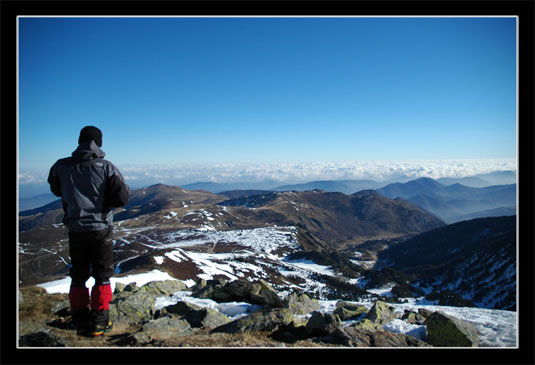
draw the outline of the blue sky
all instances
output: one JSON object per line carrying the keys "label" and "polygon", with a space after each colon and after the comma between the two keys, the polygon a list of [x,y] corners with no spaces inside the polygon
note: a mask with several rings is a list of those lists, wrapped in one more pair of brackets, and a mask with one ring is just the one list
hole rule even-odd
{"label": "blue sky", "polygon": [[19,168],[48,168],[58,159],[69,155],[76,147],[80,128],[94,124],[104,132],[103,147],[108,159],[119,166],[141,164],[334,162],[342,161],[516,158],[516,18],[19,18]]}

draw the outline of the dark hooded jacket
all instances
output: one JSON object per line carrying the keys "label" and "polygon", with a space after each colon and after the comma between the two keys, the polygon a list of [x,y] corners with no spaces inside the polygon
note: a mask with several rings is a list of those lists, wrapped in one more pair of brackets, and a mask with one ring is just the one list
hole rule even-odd
{"label": "dark hooded jacket", "polygon": [[107,229],[112,225],[113,219],[112,209],[127,204],[130,194],[130,190],[119,170],[111,162],[104,159],[105,154],[94,141],[80,143],[76,150],[72,153],[72,157],[64,158],[57,161],[50,170],[48,180],[51,190],[56,196],[61,197],[65,214],[63,222],[71,231],[91,231]]}

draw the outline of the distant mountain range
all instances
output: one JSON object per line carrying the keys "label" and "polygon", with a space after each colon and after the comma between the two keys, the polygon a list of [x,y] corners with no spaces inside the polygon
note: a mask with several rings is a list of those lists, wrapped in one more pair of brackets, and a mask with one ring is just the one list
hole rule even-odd
{"label": "distant mountain range", "polygon": [[330,192],[340,192],[346,194],[352,194],[364,190],[377,189],[385,184],[371,180],[328,180],[326,181],[314,181],[302,184],[285,185],[274,188],[273,191],[304,191],[320,189]]}
{"label": "distant mountain range", "polygon": [[[191,184],[180,185],[187,190],[205,190],[214,193],[219,193],[239,190],[290,191],[288,190],[302,191],[319,189],[331,192],[341,192],[347,194],[351,194],[361,190],[376,189],[383,187],[389,184],[398,182],[404,183],[415,179],[407,176],[399,176],[394,180],[388,181],[360,180],[325,180],[294,184],[289,184],[281,185],[281,183],[273,180],[267,180],[252,183],[244,182],[230,183],[198,182]],[[500,185],[516,183],[516,173],[512,171],[496,171],[486,174],[481,174],[469,177],[457,178],[440,178],[436,180],[444,185],[452,185],[456,183],[471,187],[484,187],[494,185]],[[34,184],[28,183],[19,186],[19,211],[23,211],[40,207],[58,199],[53,194],[49,193],[49,189],[47,184]],[[134,190],[145,186],[132,187]]]}
{"label": "distant mountain range", "polygon": [[[375,189],[379,194],[392,199],[401,198],[419,206],[447,223],[452,223],[468,219],[491,216],[512,215],[516,214],[516,184],[486,186],[478,188],[463,185],[454,181],[462,181],[474,184],[482,184],[482,178],[478,177],[471,178],[434,180],[429,178],[421,178],[403,183],[394,183],[378,188],[381,184],[372,180],[315,181],[304,184],[286,185],[269,190],[262,189],[222,190],[235,184],[200,183],[189,185],[190,187],[207,188],[218,191],[218,197],[211,196],[211,191],[202,189],[196,193],[199,197],[215,200],[233,199],[255,195],[284,191],[307,191],[320,190],[328,192],[341,192],[345,194],[349,192]],[[20,229],[24,231],[42,225],[60,223],[62,212],[60,203],[57,199],[43,206],[20,212]],[[167,200],[154,197],[151,206],[138,207],[135,211],[130,208],[144,200],[150,200],[149,196],[141,195],[147,193],[146,188],[133,190],[133,196],[125,212],[119,214],[116,218],[121,219],[148,211],[160,209]],[[510,180],[514,175],[506,173],[488,175],[499,181]],[[180,187],[175,187],[171,195],[179,196],[185,190],[191,195],[193,191]],[[38,199],[46,199],[43,195]]]}
{"label": "distant mountain range", "polygon": [[51,193],[47,193],[45,194],[41,194],[29,197],[19,199],[19,210],[21,212],[44,206],[44,205],[59,199]]}
{"label": "distant mountain range", "polygon": [[493,215],[508,212],[516,214],[513,209],[516,205],[516,184],[490,186],[481,188],[468,187],[457,183],[446,186],[431,178],[421,178],[405,183],[397,183],[391,184],[376,190],[381,194],[392,199],[397,198],[405,199],[427,210],[448,223],[453,223],[471,217],[483,216],[485,214]]}

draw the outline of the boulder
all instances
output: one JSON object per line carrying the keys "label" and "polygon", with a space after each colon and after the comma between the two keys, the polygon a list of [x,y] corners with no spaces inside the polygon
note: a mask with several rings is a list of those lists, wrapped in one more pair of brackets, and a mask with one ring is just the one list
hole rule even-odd
{"label": "boulder", "polygon": [[306,325],[306,329],[308,337],[318,337],[325,336],[333,332],[341,326],[340,319],[336,315],[328,313],[323,313],[316,311],[314,311],[311,316]]}
{"label": "boulder", "polygon": [[337,315],[340,319],[342,321],[350,320],[354,320],[360,317],[363,313],[367,313],[368,309],[364,306],[350,303],[341,301],[336,303],[336,308],[333,312],[333,314]]}
{"label": "boulder", "polygon": [[165,280],[163,281],[153,281],[146,284],[141,287],[141,290],[152,293],[156,295],[162,295],[169,296],[173,294],[184,290],[188,287],[181,281],[177,280]]}
{"label": "boulder", "polygon": [[191,321],[192,326],[197,327],[205,328],[210,329],[216,328],[227,323],[231,322],[231,319],[225,315],[213,309],[209,308],[203,308],[195,319]]}
{"label": "boulder", "polygon": [[271,285],[262,279],[254,283],[244,280],[236,280],[229,282],[222,280],[199,280],[192,288],[192,296],[199,298],[207,298],[220,302],[243,301],[278,308],[283,308],[283,302]]}
{"label": "boulder", "polygon": [[475,326],[471,323],[448,315],[440,311],[438,311],[429,316],[424,323],[427,329],[427,342],[436,347],[477,347],[479,337]]}
{"label": "boulder", "polygon": [[216,328],[211,332],[239,333],[259,331],[265,331],[269,332],[277,330],[279,326],[290,324],[293,320],[293,316],[290,310],[283,308],[270,308],[268,309],[255,312],[245,317],[238,319]]}
{"label": "boulder", "polygon": [[259,284],[253,283],[243,280],[235,280],[225,284],[224,288],[228,293],[231,301],[251,301],[251,294],[260,294],[261,287]]}
{"label": "boulder", "polygon": [[283,308],[283,301],[279,296],[276,291],[269,283],[262,279],[260,279],[254,284],[260,286],[260,290],[257,294],[256,292],[251,293],[251,301],[258,304],[265,305],[276,308]]}
{"label": "boulder", "polygon": [[132,335],[132,339],[138,344],[146,344],[155,341],[162,341],[174,337],[183,336],[191,334],[193,330],[190,325],[186,320],[174,318],[170,316],[166,316],[153,320],[152,320],[144,324],[142,330]]}
{"label": "boulder", "polygon": [[419,308],[418,310],[418,314],[425,318],[427,318],[434,312],[423,308]]}
{"label": "boulder", "polygon": [[165,308],[166,312],[180,316],[188,322],[192,327],[215,328],[227,323],[231,321],[229,318],[213,309],[209,308],[203,308],[194,304],[185,302],[179,302]]}
{"label": "boulder", "polygon": [[256,304],[265,305],[276,308],[282,308],[283,304],[282,300],[278,295],[274,289],[270,289],[268,288],[262,287],[258,294],[253,292],[250,295],[250,301]]}
{"label": "boulder", "polygon": [[232,301],[232,296],[222,285],[218,284],[212,287],[213,294],[212,292],[213,301],[214,300],[220,302],[228,302]]}
{"label": "boulder", "polygon": [[381,324],[385,324],[390,322],[395,319],[395,315],[394,308],[390,306],[386,303],[381,301],[377,301],[370,310],[367,314],[365,318],[366,318],[376,323]]}
{"label": "boulder", "polygon": [[190,289],[193,293],[194,292],[206,286],[207,285],[207,281],[203,279],[199,279]]}
{"label": "boulder", "polygon": [[154,314],[155,294],[140,291],[132,293],[127,292],[125,287],[125,291],[118,295],[114,296],[110,304],[110,318],[116,322],[124,322],[128,324],[133,324],[145,322],[152,319]]}
{"label": "boulder", "polygon": [[357,323],[352,325],[352,327],[359,329],[370,331],[382,331],[384,330],[382,325],[372,321],[366,318],[364,318]]}
{"label": "boulder", "polygon": [[293,321],[288,324],[283,324],[278,326],[277,330],[270,335],[270,337],[278,341],[286,342],[291,343],[299,340],[303,340],[307,338],[307,334],[306,325],[302,325]]}
{"label": "boulder", "polygon": [[126,285],[119,282],[118,281],[115,285],[114,294],[118,294],[123,292],[126,286]]}
{"label": "boulder", "polygon": [[123,291],[128,292],[136,292],[140,290],[140,288],[135,282],[127,284],[124,288]]}
{"label": "boulder", "polygon": [[229,281],[222,279],[211,279],[206,281],[206,284],[212,286],[219,286],[224,287],[227,283]]}
{"label": "boulder", "polygon": [[418,313],[407,310],[405,310],[403,315],[401,319],[410,324],[414,324],[423,325],[426,319],[426,318],[419,314]]}
{"label": "boulder", "polygon": [[199,311],[202,307],[195,304],[183,301],[180,301],[175,304],[171,305],[165,307],[166,312],[169,313],[177,315],[186,315],[193,312]]}
{"label": "boulder", "polygon": [[338,329],[328,336],[323,338],[322,340],[332,343],[353,347],[430,347],[430,345],[411,336],[393,333],[386,331],[371,331],[359,328],[355,324],[347,327]]}
{"label": "boulder", "polygon": [[283,302],[283,307],[289,309],[294,314],[308,314],[312,312],[320,309],[319,302],[315,299],[309,298],[306,294],[299,292],[295,292],[289,295]]}
{"label": "boulder", "polygon": [[213,296],[214,290],[212,286],[207,285],[205,286],[199,287],[199,288],[193,291],[192,292],[192,296],[195,297],[203,299],[213,299]]}

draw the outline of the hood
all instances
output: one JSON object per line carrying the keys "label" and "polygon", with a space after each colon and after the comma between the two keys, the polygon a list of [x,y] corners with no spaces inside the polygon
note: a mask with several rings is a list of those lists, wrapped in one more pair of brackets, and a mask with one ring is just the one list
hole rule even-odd
{"label": "hood", "polygon": [[99,148],[95,142],[91,140],[92,141],[80,143],[78,147],[72,154],[73,158],[77,160],[88,160],[98,158],[103,158],[105,155],[104,151]]}

